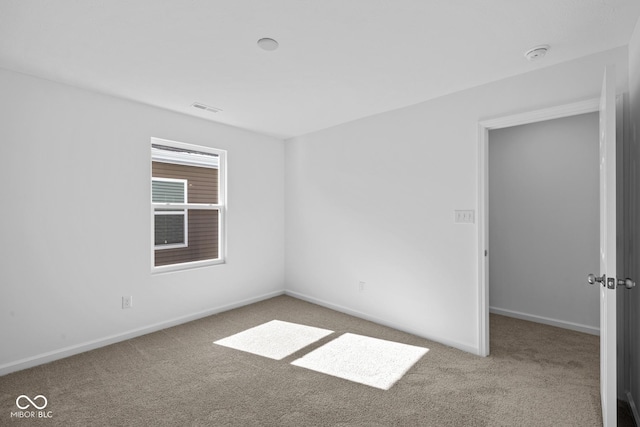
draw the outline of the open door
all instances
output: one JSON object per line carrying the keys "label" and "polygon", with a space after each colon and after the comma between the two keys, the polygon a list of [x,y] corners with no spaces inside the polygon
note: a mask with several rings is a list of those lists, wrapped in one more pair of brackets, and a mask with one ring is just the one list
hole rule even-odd
{"label": "open door", "polygon": [[616,129],[615,68],[611,66],[606,66],[599,109],[600,115],[600,161],[599,165],[600,183],[600,269],[599,276],[589,275],[589,283],[598,285],[600,294],[600,375],[603,427],[612,427],[617,425],[616,345],[616,312],[617,262],[616,219],[617,215],[616,186]]}
{"label": "open door", "polygon": [[599,168],[600,186],[600,268],[599,277],[589,273],[588,282],[593,285],[598,284],[600,294],[600,378],[603,427],[617,427],[617,287],[623,287],[629,290],[635,287],[635,282],[629,278],[619,280],[616,275],[624,273],[618,270],[618,257],[622,257],[624,253],[617,253],[618,244],[617,239],[617,229],[618,207],[622,207],[616,199],[618,185],[623,184],[617,182],[616,158],[617,150],[616,119],[616,94],[615,67],[606,66],[599,107],[600,121],[600,164]]}

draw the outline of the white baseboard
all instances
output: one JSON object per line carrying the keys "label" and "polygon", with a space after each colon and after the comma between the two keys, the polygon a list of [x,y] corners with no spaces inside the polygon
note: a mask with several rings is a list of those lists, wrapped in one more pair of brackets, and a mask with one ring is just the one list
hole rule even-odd
{"label": "white baseboard", "polygon": [[135,329],[75,345],[48,352],[0,365],[0,376],[57,360],[81,353],[140,336],[185,323],[219,313],[275,297],[286,293],[282,290],[243,300],[233,303],[213,308]]}
{"label": "white baseboard", "polygon": [[285,290],[284,293],[289,296],[347,314],[385,326],[414,335],[458,349],[473,354],[480,355],[478,346],[473,346],[439,337],[428,336],[423,333],[411,328],[396,324],[374,316],[336,304],[303,294],[295,291]]}
{"label": "white baseboard", "polygon": [[626,393],[627,401],[630,407],[636,426],[640,426],[640,415],[638,411],[638,409],[634,401],[633,396],[628,390]]}
{"label": "white baseboard", "polygon": [[600,332],[599,328],[589,326],[540,316],[520,312],[494,307],[490,307],[490,313],[516,318],[533,322],[545,324],[562,328],[599,336]]}

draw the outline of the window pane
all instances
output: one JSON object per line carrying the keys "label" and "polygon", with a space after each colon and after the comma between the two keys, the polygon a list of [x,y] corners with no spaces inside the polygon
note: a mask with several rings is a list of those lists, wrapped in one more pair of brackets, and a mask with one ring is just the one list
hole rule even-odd
{"label": "window pane", "polygon": [[185,203],[185,186],[184,181],[172,181],[152,180],[152,202],[159,203]]}
{"label": "window pane", "polygon": [[181,244],[185,243],[185,229],[184,225],[185,217],[183,212],[178,214],[155,214],[155,246],[177,244]]}
{"label": "window pane", "polygon": [[152,190],[151,199],[154,225],[153,272],[173,271],[200,266],[224,263],[224,219],[225,187],[226,151],[177,142],[151,138],[151,168]]}
{"label": "window pane", "polygon": [[[199,167],[186,165],[157,162],[152,162],[152,176],[156,179],[168,178],[171,179],[182,179],[188,181],[187,188],[188,198],[187,203],[218,204],[219,180],[218,169],[209,167]],[[165,200],[159,200],[160,204]]]}
{"label": "window pane", "polygon": [[[211,260],[219,258],[219,210],[209,210],[189,209],[187,214],[188,222],[188,246],[181,248],[159,249],[155,249],[155,266],[167,265],[204,260]],[[157,218],[166,215],[156,215]]]}

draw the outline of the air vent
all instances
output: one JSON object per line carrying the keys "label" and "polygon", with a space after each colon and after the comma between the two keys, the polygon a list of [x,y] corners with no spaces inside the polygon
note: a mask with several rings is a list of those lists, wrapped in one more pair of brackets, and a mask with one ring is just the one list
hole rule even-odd
{"label": "air vent", "polygon": [[192,104],[192,106],[201,110],[204,110],[209,112],[216,113],[223,111],[222,109],[206,105],[201,103],[196,102]]}

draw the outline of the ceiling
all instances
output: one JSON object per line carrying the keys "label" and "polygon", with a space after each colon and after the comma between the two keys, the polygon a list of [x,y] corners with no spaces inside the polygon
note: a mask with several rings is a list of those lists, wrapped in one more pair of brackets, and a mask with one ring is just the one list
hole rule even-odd
{"label": "ceiling", "polygon": [[[439,96],[627,44],[640,14],[640,1],[632,0],[171,0],[0,0],[0,67],[130,99],[281,138],[300,135],[364,117],[418,103]],[[530,63],[522,56],[526,50],[541,43],[552,46],[546,58]],[[280,48],[270,52],[260,49],[255,42],[264,36],[277,39]],[[195,101],[224,110],[215,114],[191,107]]]}

